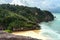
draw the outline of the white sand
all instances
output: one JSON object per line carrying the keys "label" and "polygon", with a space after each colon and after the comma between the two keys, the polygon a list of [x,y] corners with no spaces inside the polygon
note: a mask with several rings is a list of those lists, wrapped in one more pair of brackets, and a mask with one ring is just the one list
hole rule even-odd
{"label": "white sand", "polygon": [[14,32],[11,34],[17,35],[28,36],[34,38],[45,40],[52,40],[50,39],[52,38],[48,37],[42,35],[40,30],[34,30],[32,31],[28,31],[18,32]]}

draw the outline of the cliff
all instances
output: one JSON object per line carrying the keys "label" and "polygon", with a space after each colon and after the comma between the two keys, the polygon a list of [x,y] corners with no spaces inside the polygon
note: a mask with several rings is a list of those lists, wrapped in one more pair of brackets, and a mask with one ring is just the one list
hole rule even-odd
{"label": "cliff", "polygon": [[1,4],[0,7],[0,29],[3,30],[13,30],[11,31],[18,30],[19,31],[24,30],[28,30],[41,29],[39,25],[37,23],[50,21],[54,20],[54,17],[51,12],[47,11],[44,11],[38,8],[34,7],[21,6],[17,5],[3,4]]}

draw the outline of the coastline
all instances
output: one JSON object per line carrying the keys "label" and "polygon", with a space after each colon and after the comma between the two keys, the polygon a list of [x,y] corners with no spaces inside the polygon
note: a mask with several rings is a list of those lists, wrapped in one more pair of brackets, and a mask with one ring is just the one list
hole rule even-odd
{"label": "coastline", "polygon": [[42,40],[40,39],[33,38],[29,37],[23,36],[14,35],[10,33],[8,33],[4,31],[0,31],[0,40]]}
{"label": "coastline", "polygon": [[[46,40],[47,39],[48,40],[50,38],[46,37],[43,34],[41,34],[42,31],[40,30],[39,29],[41,29],[41,26],[38,25],[37,23],[41,23],[41,22],[48,22],[48,21],[53,21],[54,20],[54,16],[52,15],[52,13],[46,10],[40,10],[40,8],[36,8],[36,7],[19,6],[19,5],[17,6],[17,5],[15,6],[15,5],[10,5],[10,4],[1,4],[0,6],[2,7],[0,7],[1,9],[0,11],[2,12],[0,14],[2,19],[0,19],[1,20],[1,23],[0,24],[1,24],[0,30],[4,30],[8,32],[13,32],[12,34],[14,34],[14,35],[28,36],[29,37],[40,39],[41,38],[42,40]],[[26,30],[31,30],[31,31],[26,31]],[[18,31],[18,32],[13,32],[13,31]],[[4,15],[6,15],[5,17]],[[36,29],[38,29],[37,31]],[[8,6],[10,6],[8,7]],[[7,15],[7,14],[9,14]],[[44,30],[44,31],[46,31]],[[5,5],[5,6],[4,6]],[[3,15],[3,16],[2,15]],[[35,30],[34,30],[35,29]],[[20,32],[19,32],[20,31]]]}
{"label": "coastline", "polygon": [[30,30],[32,31],[27,31],[15,32],[11,33],[15,35],[26,36],[39,39],[46,40],[50,40],[51,38],[44,36],[40,33],[43,31],[39,30]]}

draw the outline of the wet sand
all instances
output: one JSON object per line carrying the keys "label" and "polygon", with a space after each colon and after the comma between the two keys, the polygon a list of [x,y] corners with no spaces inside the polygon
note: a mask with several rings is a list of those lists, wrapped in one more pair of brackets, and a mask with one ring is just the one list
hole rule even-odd
{"label": "wet sand", "polygon": [[50,38],[42,35],[41,32],[41,30],[33,30],[29,31],[27,31],[15,32],[11,33],[15,35],[27,36],[34,38],[45,40],[50,40]]}

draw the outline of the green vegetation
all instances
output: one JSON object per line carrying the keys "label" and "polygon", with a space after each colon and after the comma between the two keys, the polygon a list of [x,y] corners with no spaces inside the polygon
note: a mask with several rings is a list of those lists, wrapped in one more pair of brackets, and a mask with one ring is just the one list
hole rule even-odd
{"label": "green vegetation", "polygon": [[12,33],[12,31],[10,30],[4,30],[5,32]]}
{"label": "green vegetation", "polygon": [[38,8],[34,7],[21,6],[15,5],[5,4],[1,4],[0,7],[0,29],[3,30],[1,29],[6,30],[8,30],[9,33],[9,30],[13,30],[11,31],[16,30],[27,30],[36,29],[40,29],[40,26],[36,23],[39,23],[45,21],[52,21],[54,18],[52,14],[48,11],[43,11]]}

